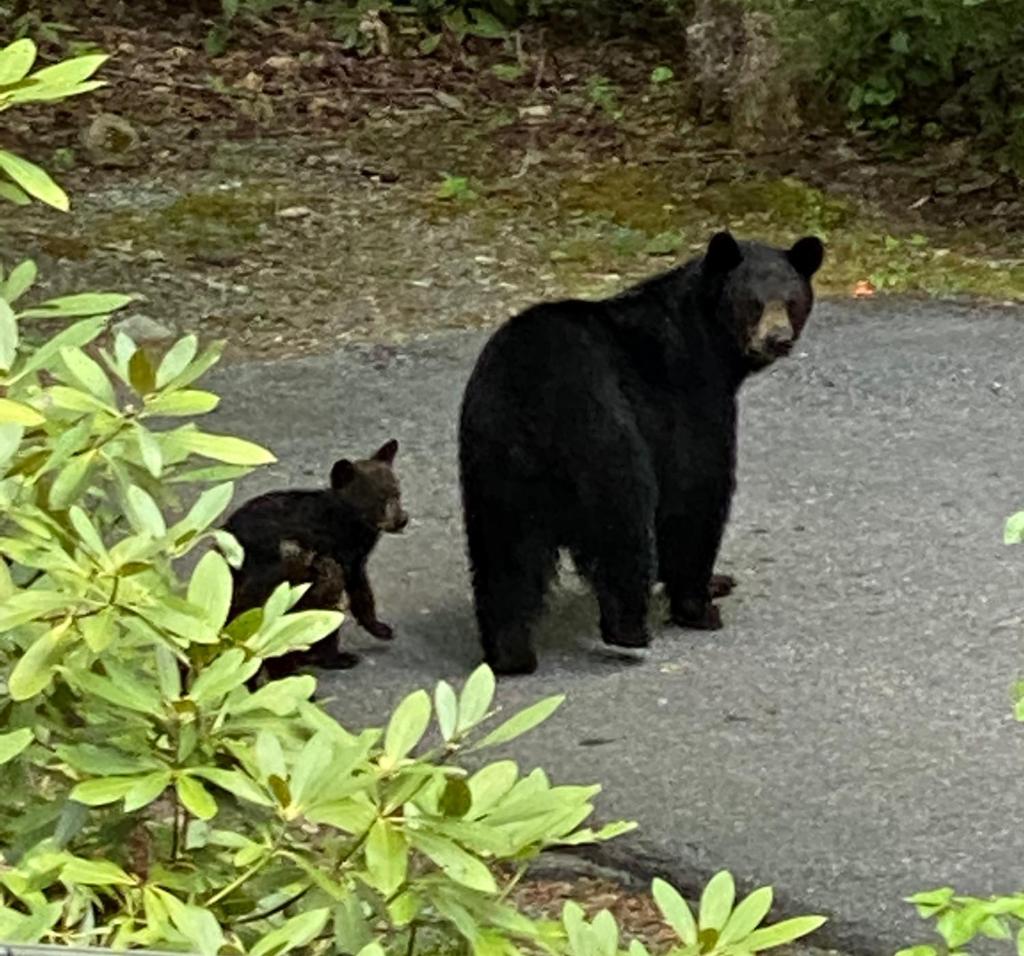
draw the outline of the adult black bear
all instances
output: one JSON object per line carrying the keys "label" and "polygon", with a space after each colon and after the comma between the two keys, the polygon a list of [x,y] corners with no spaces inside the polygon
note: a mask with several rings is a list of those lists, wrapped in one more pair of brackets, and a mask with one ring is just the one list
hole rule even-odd
{"label": "adult black bear", "polygon": [[[365,565],[381,534],[401,532],[409,521],[401,503],[400,486],[392,466],[399,446],[393,439],[380,448],[370,459],[360,461],[338,460],[332,468],[329,489],[276,491],[261,495],[241,506],[224,524],[244,548],[244,564],[234,575],[233,599],[229,618],[263,605],[277,586],[283,582],[311,584],[294,609],[337,609],[344,594],[348,595],[350,609],[357,622],[374,637],[390,641],[393,628],[377,619],[374,598]],[[304,662],[327,668],[341,669],[353,666],[359,658],[339,648],[336,631],[305,652],[296,652],[267,660],[266,670],[270,677],[286,676]]]}
{"label": "adult black bear", "polygon": [[610,645],[645,647],[650,641],[646,620],[651,587],[656,578],[665,581],[674,623],[707,630],[722,626],[713,598],[731,589],[732,579],[711,575],[735,488],[737,392],[746,377],[789,353],[807,321],[814,300],[810,280],[821,264],[825,250],[818,239],[807,236],[787,250],[736,240],[727,231],[713,236],[703,256],[602,302],[571,300],[534,306],[499,327],[481,353],[463,396],[459,438],[461,485],[478,623],[486,661],[499,673],[529,673],[537,667],[530,633],[556,565],[558,548],[567,548],[599,598],[601,638]]}

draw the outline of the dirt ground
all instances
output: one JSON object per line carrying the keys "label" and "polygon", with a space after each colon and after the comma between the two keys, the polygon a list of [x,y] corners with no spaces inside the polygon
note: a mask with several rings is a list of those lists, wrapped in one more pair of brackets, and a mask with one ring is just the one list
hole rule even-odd
{"label": "dirt ground", "polygon": [[[686,78],[653,84],[650,73],[672,56],[654,45],[549,46],[542,35],[522,35],[516,44],[486,43],[427,58],[356,58],[319,32],[283,22],[243,31],[219,58],[204,52],[205,22],[191,14],[110,23],[87,17],[76,23],[75,41],[114,53],[102,73],[109,87],[52,108],[8,112],[4,144],[51,168],[74,199],[68,216],[35,206],[8,217],[0,241],[0,259],[11,264],[27,252],[39,261],[44,294],[100,288],[137,292],[141,299],[122,321],[135,338],[157,340],[187,331],[229,339],[229,355],[286,355],[325,349],[353,340],[387,345],[442,329],[489,324],[542,297],[603,294],[697,252],[715,228],[787,244],[805,231],[824,236],[830,253],[818,286],[824,294],[891,293],[1024,299],[1024,259],[1019,238],[1024,206],[1018,185],[970,162],[961,143],[907,162],[853,139],[811,130],[785,149],[756,155],[732,149],[722,129],[695,128],[683,111]],[[131,124],[100,136],[90,124],[109,112]]]}

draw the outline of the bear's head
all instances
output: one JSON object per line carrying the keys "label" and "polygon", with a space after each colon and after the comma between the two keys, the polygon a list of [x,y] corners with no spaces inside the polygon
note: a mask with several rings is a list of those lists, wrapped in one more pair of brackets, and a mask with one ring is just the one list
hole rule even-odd
{"label": "bear's head", "polygon": [[716,319],[726,327],[738,346],[748,369],[756,372],[790,353],[801,334],[811,311],[814,299],[811,279],[821,266],[824,256],[824,246],[818,238],[809,236],[800,239],[788,250],[753,242],[738,242],[726,231],[712,237],[702,263],[702,275],[706,288],[716,300]]}
{"label": "bear's head", "polygon": [[402,506],[399,480],[392,466],[398,449],[398,442],[392,439],[386,443],[368,459],[355,461],[340,459],[333,465],[331,473],[331,488],[352,507],[367,524],[381,532],[398,533],[407,526],[409,518]]}

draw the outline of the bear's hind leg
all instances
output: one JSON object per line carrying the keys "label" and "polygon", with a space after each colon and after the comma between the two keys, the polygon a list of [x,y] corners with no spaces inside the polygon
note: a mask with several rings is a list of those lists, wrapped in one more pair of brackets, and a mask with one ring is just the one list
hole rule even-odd
{"label": "bear's hind leg", "polygon": [[467,495],[466,528],[477,619],[485,660],[495,673],[508,675],[532,673],[538,665],[532,642],[532,627],[542,609],[547,588],[556,568],[557,547],[549,538],[551,528],[534,517],[494,501],[478,506],[471,504]]}
{"label": "bear's hind leg", "polygon": [[[571,549],[577,568],[593,587],[599,604],[601,638],[608,645],[636,648],[649,646],[651,640],[647,624],[650,593],[656,571],[654,540],[654,484],[636,476],[631,487],[614,486],[614,479],[603,491],[593,483],[589,486],[587,496],[593,503],[585,513]],[[618,472],[611,467],[606,474],[613,476]]]}

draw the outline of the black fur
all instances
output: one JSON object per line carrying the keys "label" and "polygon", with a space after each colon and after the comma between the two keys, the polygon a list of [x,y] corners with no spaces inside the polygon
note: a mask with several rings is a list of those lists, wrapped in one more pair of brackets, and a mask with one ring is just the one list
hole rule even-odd
{"label": "black fur", "polygon": [[[325,489],[277,491],[258,496],[240,507],[224,524],[244,548],[244,563],[234,574],[234,590],[229,619],[264,604],[276,587],[283,582],[311,585],[294,609],[337,609],[346,593],[352,615],[367,632],[383,641],[393,638],[393,628],[377,618],[374,597],[367,573],[367,562],[382,532],[399,533],[409,520],[401,506],[399,484],[391,468],[398,446],[392,440],[366,461],[339,460],[331,469],[331,487]],[[268,677],[286,676],[303,663],[337,669],[351,667],[359,660],[354,654],[339,649],[337,631],[305,652],[294,652],[266,661]]]}
{"label": "black fur", "polygon": [[[558,548],[567,548],[598,596],[602,638],[609,644],[637,647],[650,643],[646,620],[651,586],[657,578],[665,582],[675,622],[699,628],[718,628],[721,619],[710,598],[730,591],[732,580],[712,573],[734,489],[737,393],[746,376],[788,352],[799,336],[814,301],[810,281],[824,254],[819,240],[806,238],[787,251],[735,240],[723,232],[712,238],[705,256],[610,299],[596,302],[573,300],[535,306],[506,322],[485,346],[464,392],[459,437],[461,483],[478,623],[486,660],[499,673],[531,672],[537,665],[530,634],[556,565]],[[784,303],[783,322],[767,326],[768,304]]]}

